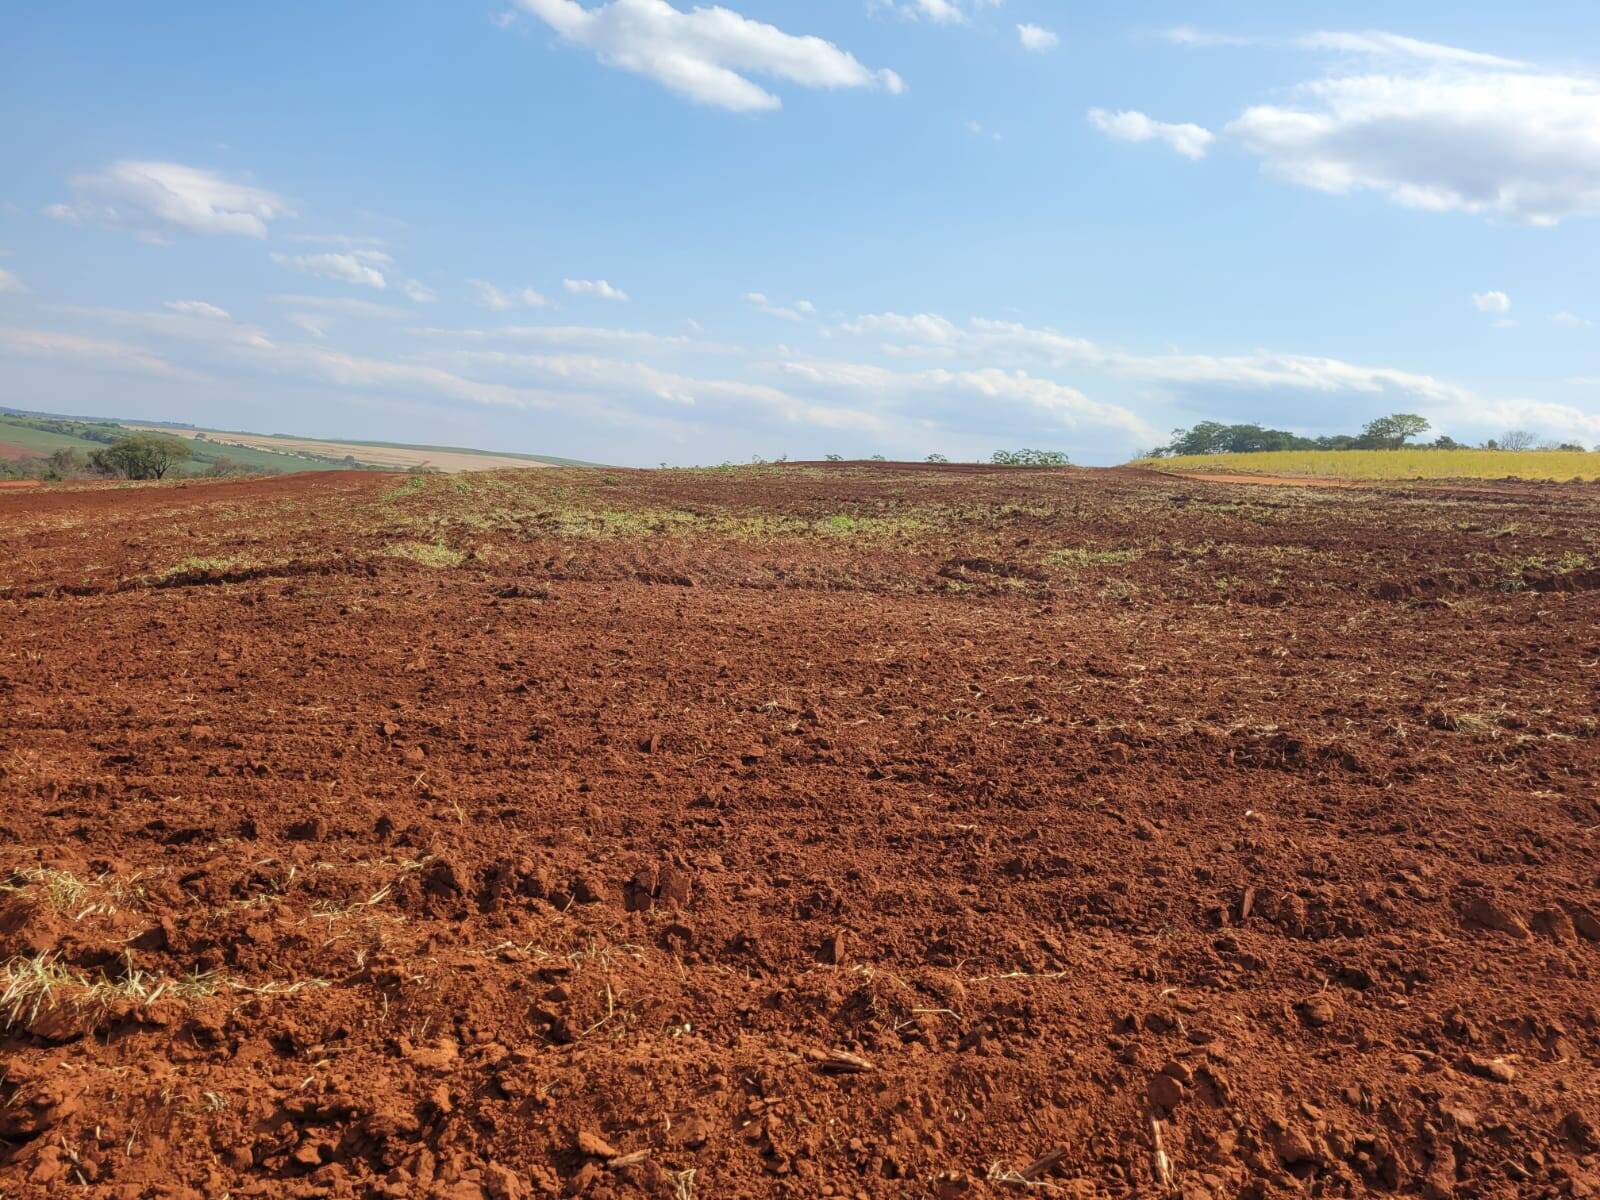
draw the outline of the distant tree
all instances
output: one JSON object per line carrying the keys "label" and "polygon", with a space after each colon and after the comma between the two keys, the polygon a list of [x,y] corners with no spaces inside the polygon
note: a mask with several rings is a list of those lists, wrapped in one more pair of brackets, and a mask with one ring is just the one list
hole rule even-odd
{"label": "distant tree", "polygon": [[211,477],[224,477],[247,473],[248,468],[236,460],[225,455],[218,455],[210,460],[205,474]]}
{"label": "distant tree", "polygon": [[1510,451],[1524,451],[1532,448],[1536,442],[1536,438],[1531,432],[1524,430],[1511,430],[1502,435],[1498,440],[1498,444],[1492,448]]}
{"label": "distant tree", "polygon": [[1572,452],[1586,452],[1586,448],[1580,444],[1573,442],[1563,442],[1556,447],[1558,450]]}
{"label": "distant tree", "polygon": [[1172,442],[1164,449],[1167,455],[1203,455],[1315,448],[1315,442],[1282,430],[1267,429],[1255,424],[1226,425],[1215,421],[1204,421],[1189,429],[1174,429]]}
{"label": "distant tree", "polygon": [[1444,450],[1463,449],[1463,446],[1447,435],[1441,435],[1429,444],[1430,448]]}
{"label": "distant tree", "polygon": [[1407,413],[1397,413],[1371,420],[1364,428],[1360,440],[1368,448],[1395,449],[1402,448],[1411,437],[1423,434],[1430,428],[1429,423],[1419,415]]}
{"label": "distant tree", "polygon": [[883,454],[875,454],[871,456],[871,461],[882,462],[887,460]]}
{"label": "distant tree", "polygon": [[925,461],[932,464],[941,464],[948,463],[949,459],[945,455],[938,453],[930,453],[927,457]]}
{"label": "distant tree", "polygon": [[838,462],[843,461],[843,456],[836,453],[830,453],[825,455],[825,461],[834,462]]}
{"label": "distant tree", "polygon": [[72,447],[62,447],[49,454],[45,471],[47,478],[58,480],[80,478],[89,472],[89,458],[79,449]]}
{"label": "distant tree", "polygon": [[95,450],[90,457],[90,464],[103,474],[135,480],[163,479],[175,466],[192,458],[191,446],[184,439],[156,433],[138,432],[119,439],[103,450]]}
{"label": "distant tree", "polygon": [[991,462],[996,465],[1009,466],[1059,466],[1068,465],[1069,460],[1067,455],[1061,451],[1029,449],[1024,449],[1013,451],[996,451],[991,457]]}

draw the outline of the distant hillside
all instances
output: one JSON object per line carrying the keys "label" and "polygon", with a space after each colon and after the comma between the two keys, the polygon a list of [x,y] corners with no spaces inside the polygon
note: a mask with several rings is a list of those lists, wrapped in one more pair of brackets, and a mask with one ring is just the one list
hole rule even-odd
{"label": "distant hillside", "polygon": [[162,432],[189,440],[196,458],[184,467],[184,473],[202,473],[223,458],[249,471],[276,472],[322,469],[436,470],[447,473],[481,470],[568,466],[585,467],[602,465],[573,459],[511,452],[491,452],[462,447],[355,440],[305,438],[288,434],[265,434],[207,429],[184,423],[125,419],[112,420],[23,411],[0,406],[0,457],[22,457],[26,452],[45,456],[60,448],[76,448],[87,453],[135,430]]}

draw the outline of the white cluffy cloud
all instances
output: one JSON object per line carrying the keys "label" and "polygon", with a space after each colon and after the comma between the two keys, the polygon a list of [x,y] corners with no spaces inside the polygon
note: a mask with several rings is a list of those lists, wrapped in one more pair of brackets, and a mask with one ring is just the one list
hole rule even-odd
{"label": "white cluffy cloud", "polygon": [[1098,108],[1089,110],[1088,119],[1100,131],[1117,140],[1132,142],[1160,141],[1184,157],[1197,160],[1204,157],[1215,138],[1210,131],[1198,125],[1187,123],[1170,123],[1158,121],[1139,111],[1123,111],[1113,112]]}
{"label": "white cluffy cloud", "polygon": [[520,308],[546,308],[550,302],[541,293],[530,287],[506,290],[486,281],[474,279],[467,281],[474,290],[481,305],[495,311],[503,311]]}
{"label": "white cluffy cloud", "polygon": [[663,0],[614,0],[589,9],[574,0],[515,0],[519,9],[544,21],[566,41],[589,50],[609,66],[643,76],[696,102],[739,112],[780,109],[781,100],[748,77],[760,74],[810,88],[875,88],[897,94],[904,90],[903,81],[891,69],[870,70],[849,53],[819,37],[794,35],[720,6],[698,7],[686,13]]}
{"label": "white cluffy cloud", "polygon": [[1259,158],[1267,172],[1290,183],[1331,194],[1372,191],[1403,207],[1430,212],[1460,212],[1547,226],[1575,216],[1600,215],[1600,78],[1578,72],[1543,69],[1512,58],[1425,41],[1381,31],[1312,33],[1284,43],[1175,30],[1168,37],[1188,45],[1246,44],[1279,45],[1344,56],[1334,70],[1288,91],[1287,98],[1250,106],[1224,128],[1223,135]]}
{"label": "white cluffy cloud", "polygon": [[1059,46],[1059,36],[1047,28],[1027,23],[1018,23],[1016,29],[1019,41],[1023,48],[1031,52],[1041,53]]}
{"label": "white cluffy cloud", "polygon": [[300,255],[272,254],[273,260],[281,265],[311,276],[384,290],[388,285],[383,269],[393,264],[393,259],[383,251],[367,250],[352,250],[348,252],[335,252]]}
{"label": "white cluffy cloud", "polygon": [[70,181],[77,198],[72,204],[54,204],[45,210],[51,216],[71,222],[94,221],[113,228],[127,229],[149,240],[164,241],[175,231],[202,234],[226,234],[265,238],[269,222],[291,212],[286,201],[265,189],[225,179],[214,171],[173,163],[122,160],[97,173],[76,175]]}
{"label": "white cluffy cloud", "polygon": [[1494,315],[1504,315],[1510,313],[1512,306],[1512,301],[1508,294],[1502,291],[1488,291],[1473,294],[1472,299],[1474,305],[1479,312]]}
{"label": "white cluffy cloud", "polygon": [[173,312],[185,316],[225,321],[232,319],[226,310],[208,302],[195,300],[176,300],[165,302],[165,307]]}
{"label": "white cluffy cloud", "polygon": [[1301,186],[1336,194],[1376,190],[1402,206],[1432,212],[1460,211],[1551,226],[1570,216],[1600,214],[1600,86],[1591,80],[1562,75],[1459,68],[1411,75],[1370,74],[1328,78],[1300,86],[1296,104],[1252,106],[1228,126],[1227,133],[1260,157],[1269,172]]}
{"label": "white cluffy cloud", "polygon": [[626,303],[630,298],[625,292],[605,280],[584,280],[567,278],[563,280],[563,287],[571,294],[592,296],[597,298]]}

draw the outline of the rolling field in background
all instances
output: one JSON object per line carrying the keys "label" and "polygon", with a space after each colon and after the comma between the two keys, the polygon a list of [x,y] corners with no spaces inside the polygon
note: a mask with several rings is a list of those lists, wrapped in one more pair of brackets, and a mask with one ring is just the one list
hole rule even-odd
{"label": "rolling field in background", "polygon": [[272,453],[281,458],[319,465],[374,467],[395,470],[425,468],[453,474],[468,471],[593,465],[574,460],[530,455],[496,453],[453,447],[307,438],[207,430],[151,424],[132,424],[128,427],[204,441],[231,455],[234,450]]}
{"label": "rolling field in background", "polygon": [[225,459],[248,473],[285,473],[316,469],[436,470],[443,473],[561,466],[578,467],[599,465],[566,458],[506,452],[487,452],[468,448],[352,440],[334,440],[213,430],[154,422],[100,420],[0,409],[0,458],[17,459],[47,456],[60,449],[75,449],[88,456],[126,433],[141,431],[180,437],[190,442],[196,458],[177,467],[177,474],[205,474],[218,459]]}

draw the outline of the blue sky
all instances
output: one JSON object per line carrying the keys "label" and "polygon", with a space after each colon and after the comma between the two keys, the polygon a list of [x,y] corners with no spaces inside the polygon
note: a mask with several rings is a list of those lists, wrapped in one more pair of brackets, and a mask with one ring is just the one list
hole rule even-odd
{"label": "blue sky", "polygon": [[0,404],[56,411],[177,420],[221,428],[471,445],[645,465],[823,454],[976,457],[1020,444],[1063,449],[1080,462],[1117,462],[1197,419],[1252,420],[1308,432],[1350,430],[1382,412],[1414,410],[1462,441],[1517,428],[1600,444],[1600,21],[1590,4],[1184,2],[1087,5],[1027,0],[741,0],[695,10],[682,0],[511,0],[491,2],[277,3],[273,5],[33,5],[11,11],[0,49]]}

